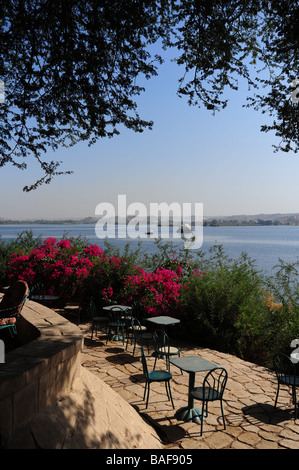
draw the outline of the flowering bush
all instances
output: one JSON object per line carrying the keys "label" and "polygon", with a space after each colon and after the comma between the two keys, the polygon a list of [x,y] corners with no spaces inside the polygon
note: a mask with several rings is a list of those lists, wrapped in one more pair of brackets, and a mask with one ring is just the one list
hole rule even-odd
{"label": "flowering bush", "polygon": [[97,259],[103,255],[103,250],[93,246],[86,246],[83,250],[79,250],[77,245],[70,240],[62,240],[57,242],[55,238],[49,237],[41,244],[35,248],[26,255],[21,252],[14,253],[8,262],[7,275],[9,282],[19,279],[25,280],[31,288],[35,285],[42,285],[44,290],[43,294],[55,294],[67,300],[73,297],[78,297],[82,293],[83,281],[87,278]]}
{"label": "flowering bush", "polygon": [[105,255],[103,250],[96,245],[87,245],[79,248],[73,241],[67,239],[58,241],[54,238],[50,237],[27,254],[20,252],[14,253],[8,262],[7,273],[9,283],[19,278],[27,281],[30,287],[37,284],[42,285],[45,294],[55,294],[66,300],[80,297],[84,294],[86,298],[94,297],[99,306],[111,303],[121,303],[129,305],[137,301],[143,305],[145,316],[152,316],[160,314],[172,315],[180,309],[180,294],[185,285],[186,272],[177,259],[171,259],[169,268],[161,267],[152,272],[147,272],[141,267],[134,265],[132,259],[114,254]]}
{"label": "flowering bush", "polygon": [[181,274],[171,270],[162,267],[157,269],[154,273],[148,273],[142,268],[135,267],[136,273],[127,277],[124,288],[122,293],[124,300],[128,303],[132,302],[136,299],[143,304],[145,316],[167,315],[171,315],[180,308],[180,292],[183,287]]}

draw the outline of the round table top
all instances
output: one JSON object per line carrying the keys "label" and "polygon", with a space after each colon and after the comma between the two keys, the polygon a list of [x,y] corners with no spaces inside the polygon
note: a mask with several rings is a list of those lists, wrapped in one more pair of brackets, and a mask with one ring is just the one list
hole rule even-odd
{"label": "round table top", "polygon": [[210,361],[209,361],[202,357],[198,356],[181,356],[183,357],[179,357],[170,359],[170,363],[174,365],[187,372],[191,372],[195,373],[196,372],[207,371],[213,369],[218,366]]}
{"label": "round table top", "polygon": [[170,325],[177,324],[175,323],[180,323],[180,320],[169,316],[156,316],[158,317],[147,318],[147,321],[160,325],[166,325],[164,326]]}
{"label": "round table top", "polygon": [[56,295],[32,295],[30,298],[30,299],[35,300],[58,300],[60,297]]}
{"label": "round table top", "polygon": [[131,310],[132,308],[133,307],[122,305],[111,305],[103,307],[104,310],[110,310],[116,308],[114,309],[127,310]]}

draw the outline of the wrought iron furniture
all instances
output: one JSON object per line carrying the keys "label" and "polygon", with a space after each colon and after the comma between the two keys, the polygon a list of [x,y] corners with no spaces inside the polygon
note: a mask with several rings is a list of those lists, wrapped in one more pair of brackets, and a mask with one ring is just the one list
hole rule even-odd
{"label": "wrought iron furniture", "polygon": [[113,304],[111,305],[105,306],[104,305],[103,310],[108,311],[116,309],[116,308],[122,310],[124,312],[128,310],[131,310],[132,308],[132,307],[124,305]]}
{"label": "wrought iron furniture", "polygon": [[57,295],[55,295],[45,294],[45,288],[43,284],[41,283],[35,283],[30,289],[30,299],[45,304],[51,303],[60,299],[61,298]]}
{"label": "wrought iron furniture", "polygon": [[154,368],[155,370],[157,359],[166,359],[166,367],[170,372],[170,364],[169,360],[171,356],[176,356],[176,355],[180,357],[180,349],[174,346],[170,345],[169,337],[165,331],[160,329],[156,329],[153,334],[153,338],[155,350],[155,357]]}
{"label": "wrought iron furniture", "polygon": [[126,347],[127,350],[128,343],[130,340],[134,343],[133,350],[133,356],[134,356],[137,343],[138,344],[140,344],[142,348],[142,346],[147,345],[148,352],[149,354],[149,345],[153,343],[153,337],[152,333],[148,331],[146,327],[140,324],[139,320],[137,318],[133,317],[131,321],[131,324],[127,331],[128,333]]}
{"label": "wrought iron furniture", "polygon": [[107,324],[109,319],[108,316],[99,316],[96,307],[94,300],[90,300],[89,311],[92,323],[91,339],[93,339],[93,333],[97,334],[97,330],[98,326],[99,325],[104,323],[106,335],[107,333]]}
{"label": "wrought iron furniture", "polygon": [[188,405],[179,409],[176,413],[176,417],[180,420],[189,422],[191,421],[199,423],[201,419],[202,414],[200,409],[194,406],[194,398],[190,392],[194,389],[195,385],[195,373],[200,372],[207,371],[219,366],[201,357],[197,356],[185,356],[183,357],[171,358],[169,362],[184,371],[189,373],[188,400]]}
{"label": "wrought iron furniture", "polygon": [[133,318],[132,311],[132,309],[128,307],[127,309],[124,309],[123,313],[121,316],[121,320],[124,321],[125,325],[125,332],[126,342],[127,340],[126,346],[128,343],[128,339],[130,335],[130,332],[131,322]]}
{"label": "wrought iron furniture", "polygon": [[[216,367],[208,372],[206,375],[202,386],[192,389],[190,393],[191,397],[194,399],[202,401],[202,412],[201,416],[208,417],[208,403],[212,401],[219,401],[221,410],[224,427],[226,429],[225,419],[223,409],[223,402],[222,402],[224,390],[225,390],[228,375],[226,369],[220,367]],[[201,436],[203,431],[203,423],[204,419],[201,419]]]}
{"label": "wrought iron furniture", "polygon": [[[119,323],[119,325],[115,327],[117,331],[115,334],[113,339],[119,340],[123,340],[123,343],[126,335],[126,331],[128,326],[129,319],[129,312],[131,312],[132,308],[131,306],[115,304],[111,304],[113,305],[104,306],[103,309],[105,312],[106,310],[110,321]],[[123,334],[120,335],[119,332],[121,330]],[[112,311],[112,315],[108,314]],[[121,323],[125,323],[122,326]],[[119,312],[120,313],[115,313],[115,312]]]}
{"label": "wrought iron furniture", "polygon": [[290,357],[283,353],[278,353],[274,358],[274,369],[276,374],[277,380],[277,391],[274,405],[276,409],[280,388],[281,385],[291,387],[292,402],[294,406],[294,414],[296,420],[297,418],[297,406],[296,391],[296,387],[299,387],[299,378],[296,374],[296,368],[295,364]]}
{"label": "wrought iron furniture", "polygon": [[12,337],[17,333],[17,329],[16,325],[26,300],[29,294],[29,288],[27,283],[22,280],[18,280],[8,288],[1,300],[0,305],[0,329],[8,328],[10,333]]}
{"label": "wrought iron furniture", "polygon": [[124,309],[119,306],[112,306],[108,311],[108,315],[109,319],[108,324],[108,328],[107,339],[106,343],[107,345],[109,339],[113,341],[113,340],[118,341],[122,341],[124,345],[125,335],[125,329],[126,323],[122,320],[121,316],[123,315],[123,310]]}
{"label": "wrought iron furniture", "polygon": [[155,317],[147,318],[147,321],[156,325],[161,328],[165,330],[166,326],[171,326],[180,323],[180,320],[169,316],[157,316]]}
{"label": "wrought iron furniture", "polygon": [[[144,374],[145,378],[145,386],[143,399],[144,401],[146,397],[146,409],[148,405],[150,390],[150,384],[154,382],[164,382],[167,394],[168,400],[170,400],[172,404],[174,410],[174,405],[172,397],[170,385],[170,381],[172,378],[172,374],[168,371],[162,370],[158,370],[148,371],[147,363],[143,348],[141,345],[141,353],[143,369]],[[147,397],[145,396],[147,391]]]}

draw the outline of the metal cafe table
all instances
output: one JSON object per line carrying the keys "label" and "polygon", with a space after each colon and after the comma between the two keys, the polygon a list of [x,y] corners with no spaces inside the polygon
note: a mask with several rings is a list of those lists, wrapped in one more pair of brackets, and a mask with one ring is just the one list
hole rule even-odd
{"label": "metal cafe table", "polygon": [[200,408],[194,407],[194,400],[190,393],[194,388],[195,384],[195,373],[198,372],[208,371],[219,366],[201,357],[197,356],[186,356],[184,357],[178,357],[170,359],[170,363],[184,371],[189,373],[188,401],[188,406],[183,407],[178,410],[175,415],[178,419],[182,421],[191,422],[191,421],[196,423],[200,422],[202,413]]}
{"label": "metal cafe table", "polygon": [[29,297],[31,298],[29,299],[42,302],[51,302],[57,300],[59,300],[60,297],[56,295],[51,295],[43,294],[37,295],[39,294],[35,294]]}
{"label": "metal cafe table", "polygon": [[105,306],[104,305],[103,310],[109,310],[107,311],[114,309],[120,309],[124,311],[128,310],[132,310],[132,307],[130,306],[121,305],[111,304],[113,305]]}
{"label": "metal cafe table", "polygon": [[158,317],[147,318],[147,321],[157,325],[161,327],[165,330],[166,325],[167,326],[174,325],[181,322],[179,321],[181,320],[168,316],[156,316]]}
{"label": "metal cafe table", "polygon": [[119,318],[118,319],[116,323],[120,322],[119,323],[119,326],[116,327],[116,331],[114,335],[113,335],[111,339],[113,340],[120,341],[124,341],[124,336],[119,332],[119,328],[125,326],[125,322],[122,322],[121,317],[122,314],[129,310],[132,310],[132,307],[129,306],[112,304],[113,305],[105,306],[104,305],[103,310],[113,313],[118,313]]}

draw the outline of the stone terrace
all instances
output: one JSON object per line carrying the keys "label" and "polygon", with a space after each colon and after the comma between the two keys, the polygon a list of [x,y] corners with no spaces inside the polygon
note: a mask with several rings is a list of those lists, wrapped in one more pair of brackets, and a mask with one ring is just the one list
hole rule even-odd
{"label": "stone terrace", "polygon": [[[226,431],[223,427],[219,402],[209,403],[209,414],[204,423],[203,434],[200,437],[200,425],[195,423],[185,423],[176,419],[175,410],[187,404],[188,373],[182,374],[178,368],[171,366],[172,377],[171,386],[175,407],[174,411],[167,398],[164,384],[153,383],[151,387],[148,409],[143,401],[144,383],[139,347],[135,353],[135,357],[132,356],[132,345],[126,350],[122,343],[109,341],[107,345],[105,337],[100,335],[90,340],[90,325],[80,325],[85,338],[82,354],[82,365],[110,386],[156,428],[166,447],[172,449],[299,449],[299,420],[294,420],[293,407],[288,389],[281,388],[278,407],[274,410],[274,403],[277,387],[276,377],[272,371],[227,354],[186,344],[177,344],[181,349],[181,356],[199,355],[227,369],[229,378],[224,396],[224,411],[226,419]],[[147,358],[150,371],[154,363],[154,357]],[[159,359],[156,368],[165,368],[165,362]],[[196,385],[200,380],[201,374],[196,374]]]}

